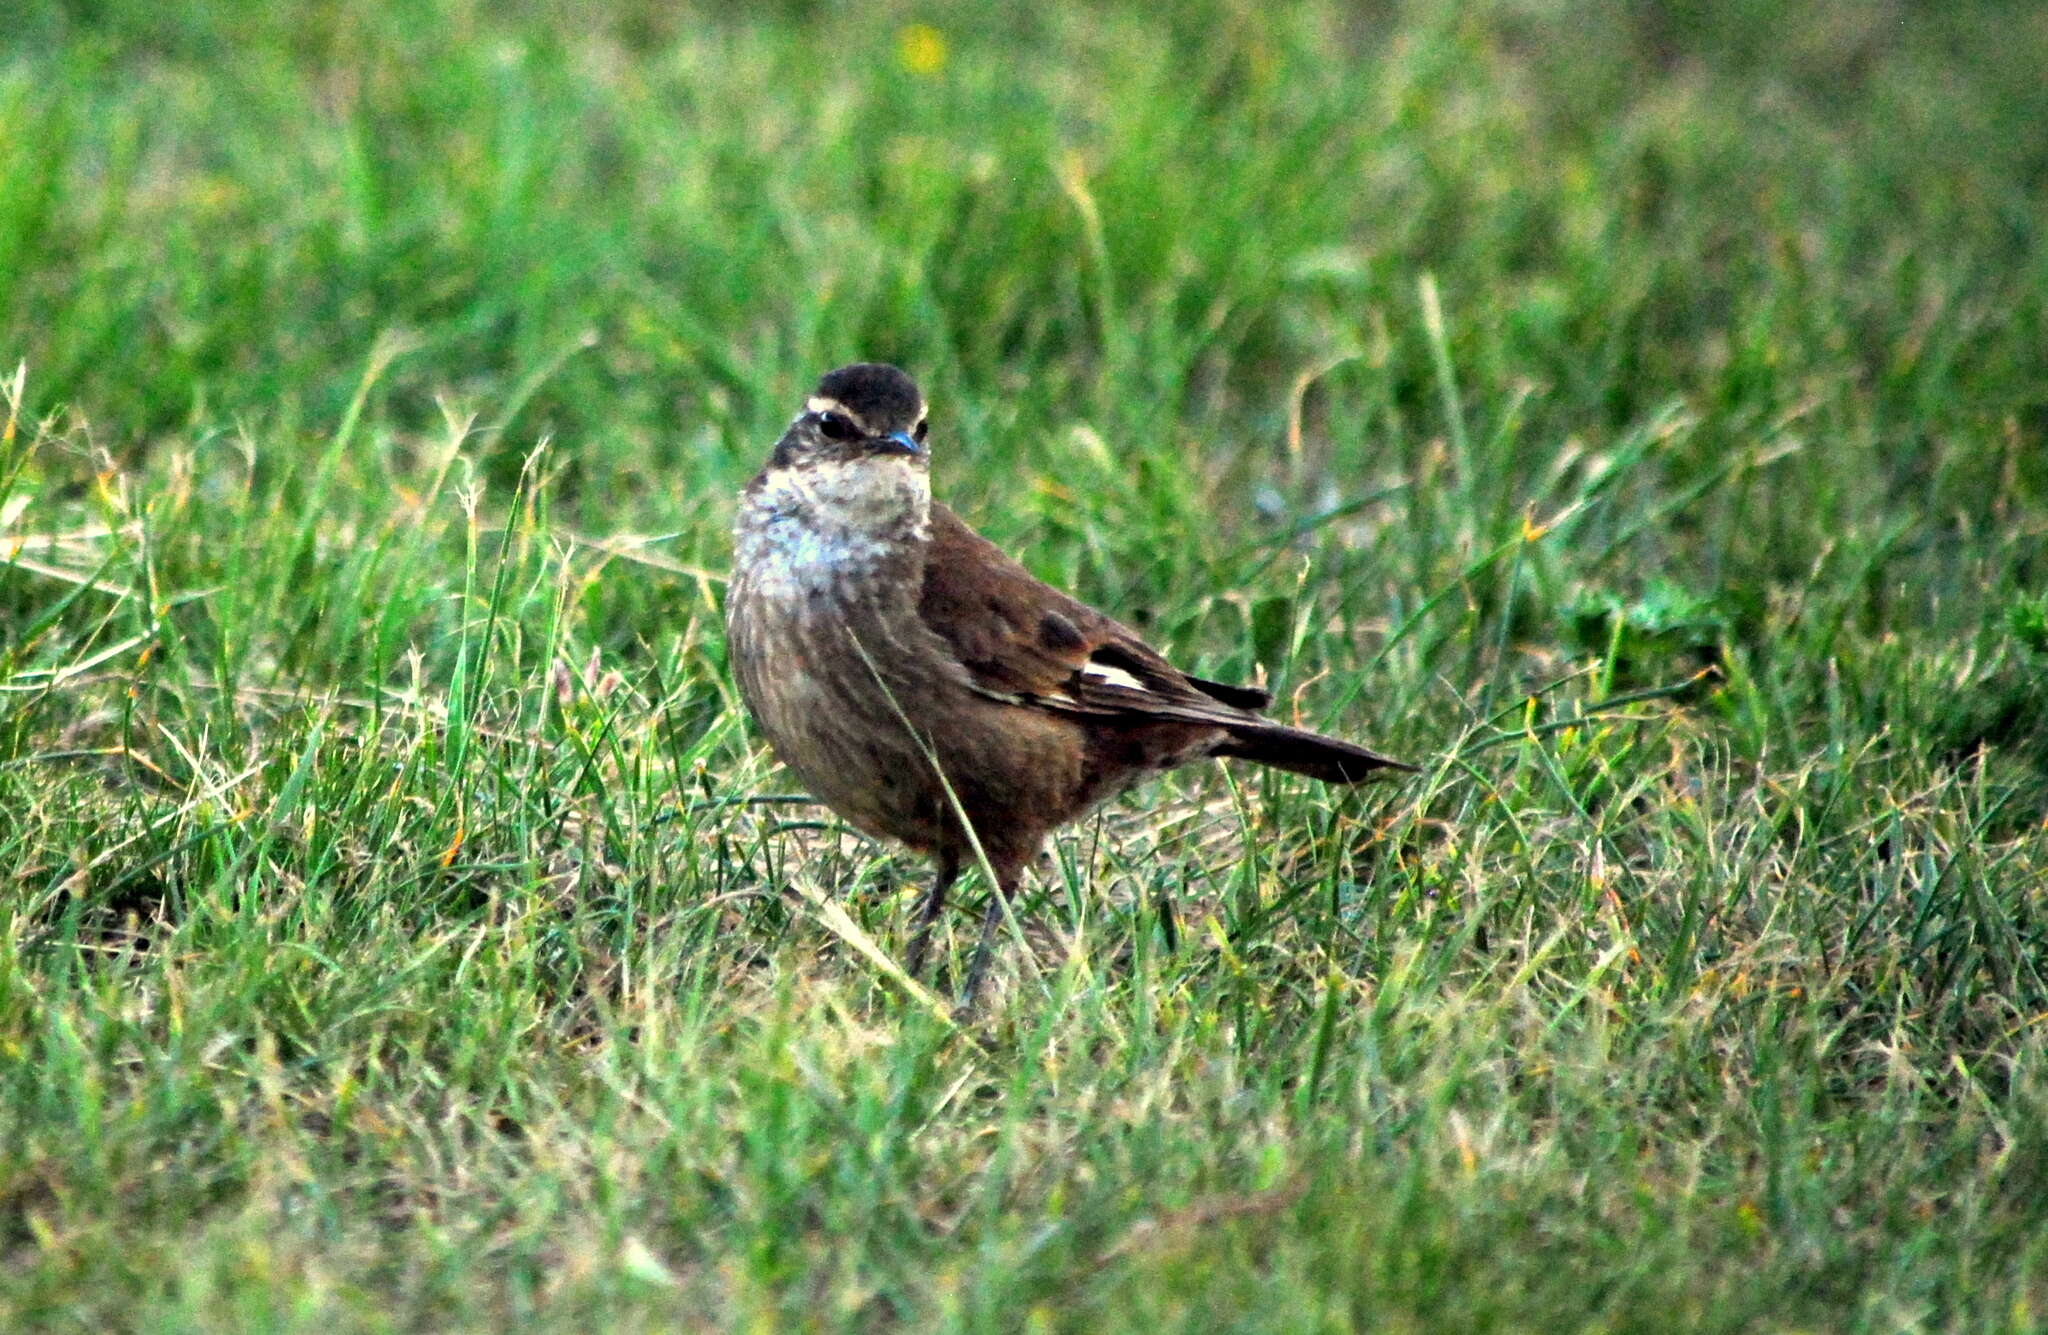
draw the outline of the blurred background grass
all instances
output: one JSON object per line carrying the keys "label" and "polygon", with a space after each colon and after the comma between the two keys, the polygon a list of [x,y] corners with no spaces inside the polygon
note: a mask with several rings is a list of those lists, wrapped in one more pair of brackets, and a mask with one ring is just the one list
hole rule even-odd
{"label": "blurred background grass", "polygon": [[[915,1328],[2030,1327],[2048,1299],[2040,1228],[2048,710],[2048,10],[2035,3],[1452,3],[717,7],[359,0],[316,6],[21,0],[0,46],[0,366],[22,365],[0,450],[0,910],[0,1249],[7,1325],[657,1327],[677,1319]],[[733,711],[716,615],[730,502],[818,371],[861,356],[903,363],[932,395],[939,491],[1044,574],[1116,610],[1211,675],[1269,673],[1304,718],[1437,763],[1427,782],[1365,803],[1262,778],[1253,794],[1189,775],[1070,841],[1028,914],[1069,943],[1014,966],[990,1057],[923,1023],[782,888],[795,876],[844,892],[857,930],[896,940],[904,865],[744,797],[776,786]]]}

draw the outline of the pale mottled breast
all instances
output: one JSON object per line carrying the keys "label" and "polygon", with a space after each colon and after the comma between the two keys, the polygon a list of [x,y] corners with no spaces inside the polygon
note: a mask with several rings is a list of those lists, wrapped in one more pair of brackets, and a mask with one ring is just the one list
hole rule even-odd
{"label": "pale mottled breast", "polygon": [[899,709],[923,701],[945,668],[932,659],[911,598],[921,579],[922,549],[916,537],[885,538],[812,522],[810,514],[787,505],[762,504],[744,508],[736,528],[737,570],[729,593],[728,616],[732,667],[750,711],[778,756],[813,793],[858,828],[928,848],[941,825],[942,793],[913,728],[906,726]]}
{"label": "pale mottled breast", "polygon": [[802,598],[816,590],[873,575],[886,567],[921,579],[921,553],[928,536],[930,495],[927,477],[909,466],[891,461],[867,460],[852,464],[830,464],[766,471],[746,489],[735,524],[735,564],[760,597]]}

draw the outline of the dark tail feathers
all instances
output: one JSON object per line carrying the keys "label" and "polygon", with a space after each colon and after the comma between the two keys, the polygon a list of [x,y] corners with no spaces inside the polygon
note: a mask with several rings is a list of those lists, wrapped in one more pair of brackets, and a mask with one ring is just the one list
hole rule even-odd
{"label": "dark tail feathers", "polygon": [[1229,740],[1215,750],[1216,755],[1247,760],[1330,783],[1353,784],[1367,780],[1380,771],[1414,772],[1417,767],[1376,753],[1351,743],[1303,730],[1263,721],[1231,726]]}
{"label": "dark tail feathers", "polygon": [[1188,684],[1212,698],[1237,708],[1258,711],[1268,708],[1273,702],[1273,694],[1261,688],[1235,685],[1190,676],[1186,677]]}

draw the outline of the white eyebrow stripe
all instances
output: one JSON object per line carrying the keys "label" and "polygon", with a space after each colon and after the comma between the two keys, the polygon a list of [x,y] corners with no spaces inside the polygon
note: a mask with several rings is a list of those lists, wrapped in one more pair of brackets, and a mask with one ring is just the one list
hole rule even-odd
{"label": "white eyebrow stripe", "polygon": [[1124,669],[1091,660],[1081,668],[1079,675],[1105,684],[1132,690],[1147,691],[1151,688]]}
{"label": "white eyebrow stripe", "polygon": [[[806,400],[805,413],[812,414],[831,412],[838,413],[851,419],[864,430],[871,429],[860,415],[853,412],[840,401],[827,396],[813,395]],[[923,425],[929,418],[928,404],[920,402],[914,425]]]}
{"label": "white eyebrow stripe", "polygon": [[837,413],[848,418],[865,430],[867,425],[860,416],[849,409],[840,401],[826,396],[815,395],[808,398],[806,404],[806,412],[815,414],[828,412]]}

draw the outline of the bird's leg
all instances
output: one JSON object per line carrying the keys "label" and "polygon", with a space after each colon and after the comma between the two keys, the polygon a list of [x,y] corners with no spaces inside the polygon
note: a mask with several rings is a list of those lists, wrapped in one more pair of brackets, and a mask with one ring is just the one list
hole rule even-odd
{"label": "bird's leg", "polygon": [[906,959],[906,971],[913,979],[920,974],[929,943],[930,935],[938,915],[942,912],[949,890],[959,874],[960,864],[957,854],[949,851],[939,852],[933,883],[920,908]]}
{"label": "bird's leg", "polygon": [[991,889],[979,939],[964,982],[958,1012],[961,1016],[971,1016],[977,1008],[979,997],[992,957],[995,940],[1003,920],[1005,903],[1011,899],[1019,875],[1016,867],[996,868],[996,885]]}

